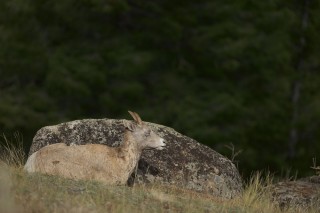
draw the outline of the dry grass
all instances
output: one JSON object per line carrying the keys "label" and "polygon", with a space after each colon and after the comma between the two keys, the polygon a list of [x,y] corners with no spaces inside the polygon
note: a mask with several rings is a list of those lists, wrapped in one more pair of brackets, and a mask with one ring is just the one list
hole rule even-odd
{"label": "dry grass", "polygon": [[[214,197],[208,194],[203,194],[171,186],[161,185],[135,185],[134,187],[118,186],[108,186],[97,182],[89,181],[76,181],[59,177],[40,174],[27,174],[22,169],[24,155],[21,151],[21,147],[15,148],[6,140],[6,151],[1,153],[0,159],[6,163],[0,162],[0,213],[30,212],[55,212],[59,213],[70,212],[90,212],[133,212],[145,213],[154,212],[217,212],[241,212],[245,213],[250,212],[306,212],[306,210],[290,209],[282,211],[270,201],[270,192],[268,192],[268,186],[272,182],[272,178],[266,174],[264,179],[260,173],[258,173],[252,177],[241,196],[232,200],[227,200]],[[309,212],[317,212],[310,209]]]}
{"label": "dry grass", "polygon": [[24,164],[25,159],[26,155],[23,148],[23,138],[18,132],[14,133],[10,140],[3,134],[0,138],[0,160],[9,165],[16,167],[22,167]]}

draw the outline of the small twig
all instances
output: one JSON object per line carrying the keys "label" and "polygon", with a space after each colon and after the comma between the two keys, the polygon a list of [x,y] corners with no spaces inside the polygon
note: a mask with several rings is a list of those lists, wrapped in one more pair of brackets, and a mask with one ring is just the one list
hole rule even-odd
{"label": "small twig", "polygon": [[316,175],[320,175],[320,166],[317,166],[316,162],[316,158],[314,156],[313,161],[313,166],[311,167],[310,168],[315,170],[316,174]]}
{"label": "small twig", "polygon": [[231,161],[234,162],[235,158],[240,154],[241,154],[243,150],[241,150],[235,151],[235,147],[231,142],[229,145],[225,145],[225,147],[229,149],[230,151],[231,149]]}

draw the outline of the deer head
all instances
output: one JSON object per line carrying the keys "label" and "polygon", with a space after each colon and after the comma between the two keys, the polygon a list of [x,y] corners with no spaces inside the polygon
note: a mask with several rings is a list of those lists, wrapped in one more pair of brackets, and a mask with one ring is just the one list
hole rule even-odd
{"label": "deer head", "polygon": [[165,146],[166,145],[163,138],[160,137],[156,134],[148,127],[146,126],[138,114],[135,112],[128,111],[133,118],[134,120],[135,121],[126,123],[126,129],[131,132],[132,135],[135,140],[138,144],[138,147],[142,150],[148,148],[154,148],[158,150],[162,150]]}

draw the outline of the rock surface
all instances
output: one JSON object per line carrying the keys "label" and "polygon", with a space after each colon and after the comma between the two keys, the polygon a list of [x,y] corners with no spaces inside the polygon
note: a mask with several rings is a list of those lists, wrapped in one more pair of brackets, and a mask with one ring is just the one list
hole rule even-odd
{"label": "rock surface", "polygon": [[[234,164],[228,159],[206,146],[201,144],[194,140],[177,132],[173,129],[161,125],[145,122],[154,132],[165,139],[167,145],[164,150],[146,150],[143,152],[136,171],[128,181],[129,185],[134,183],[162,183],[173,184],[177,186],[208,193],[217,196],[225,198],[232,198],[238,196],[242,191],[242,181],[238,171]],[[36,134],[30,149],[29,155],[38,150],[42,147],[50,144],[63,142],[70,146],[71,143],[78,144],[85,144],[89,143],[100,144],[104,144],[110,146],[117,146],[122,142],[124,129],[123,120],[107,119],[84,119],[41,128]]]}
{"label": "rock surface", "polygon": [[273,197],[273,201],[277,203],[280,207],[280,208],[284,209],[289,207],[306,209],[312,207],[320,210],[320,176],[313,176],[311,177],[305,178],[294,181],[278,182],[280,183],[274,184],[271,188],[272,195]]}

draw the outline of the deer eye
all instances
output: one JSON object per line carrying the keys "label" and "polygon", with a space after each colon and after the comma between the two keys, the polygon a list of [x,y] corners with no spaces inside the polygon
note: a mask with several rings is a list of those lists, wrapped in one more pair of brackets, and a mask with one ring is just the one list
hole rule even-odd
{"label": "deer eye", "polygon": [[149,137],[151,133],[150,129],[149,131],[145,132],[144,136],[147,137]]}

